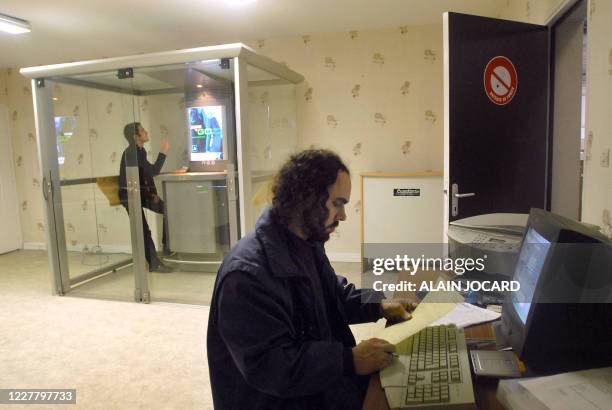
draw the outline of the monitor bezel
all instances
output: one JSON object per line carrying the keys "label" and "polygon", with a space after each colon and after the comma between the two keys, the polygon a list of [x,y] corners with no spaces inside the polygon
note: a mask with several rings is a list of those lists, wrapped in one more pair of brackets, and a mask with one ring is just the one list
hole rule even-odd
{"label": "monitor bezel", "polygon": [[[558,224],[556,219],[552,218],[553,214],[547,212],[536,208],[531,208],[526,228],[523,236],[519,253],[517,260],[519,260],[525,246],[525,242],[530,228],[550,243],[551,247],[547,253],[541,272],[536,283],[528,313],[524,324],[515,308],[512,299],[512,294],[506,294],[502,308],[502,320],[510,319],[512,329],[509,333],[508,341],[513,349],[520,357],[531,326],[535,307],[536,309],[538,296],[540,293],[543,280],[543,274],[546,274],[548,268],[554,251],[554,244],[557,240],[562,227]],[[517,264],[512,280],[515,280]],[[553,219],[555,223],[550,224]]]}

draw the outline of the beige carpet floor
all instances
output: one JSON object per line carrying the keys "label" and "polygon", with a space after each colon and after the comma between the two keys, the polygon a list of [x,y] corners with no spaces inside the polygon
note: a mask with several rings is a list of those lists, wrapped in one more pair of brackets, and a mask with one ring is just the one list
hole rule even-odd
{"label": "beige carpet floor", "polygon": [[[19,251],[0,255],[0,388],[55,388],[60,389],[73,388],[77,389],[77,406],[30,405],[24,406],[11,405],[9,409],[64,408],[103,409],[212,409],[212,403],[206,356],[205,344],[208,307],[184,304],[155,303],[145,304],[71,296],[58,297],[51,295],[47,255],[41,251]],[[384,324],[379,323],[354,326],[353,331],[358,341],[372,337]],[[357,264],[340,264],[336,266],[337,273],[348,272],[350,277],[357,278]]]}

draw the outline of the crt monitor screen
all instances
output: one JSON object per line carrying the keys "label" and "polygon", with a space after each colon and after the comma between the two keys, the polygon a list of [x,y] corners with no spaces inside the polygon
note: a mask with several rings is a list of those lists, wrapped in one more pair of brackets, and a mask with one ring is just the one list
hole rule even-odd
{"label": "crt monitor screen", "polygon": [[224,160],[224,106],[198,106],[198,107],[188,107],[189,133],[191,148],[190,161],[207,161]]}
{"label": "crt monitor screen", "polygon": [[539,277],[544,265],[551,244],[530,225],[522,245],[513,279],[520,283],[520,290],[512,293],[512,304],[516,312],[524,325],[526,323],[532,300]]}

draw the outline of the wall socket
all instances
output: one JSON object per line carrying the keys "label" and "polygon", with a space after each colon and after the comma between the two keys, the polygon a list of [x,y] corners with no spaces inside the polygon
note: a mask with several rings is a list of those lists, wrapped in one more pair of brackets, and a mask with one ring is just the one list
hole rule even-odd
{"label": "wall socket", "polygon": [[610,166],[610,149],[606,149],[601,153],[601,157],[600,162],[601,166],[605,168],[609,168]]}

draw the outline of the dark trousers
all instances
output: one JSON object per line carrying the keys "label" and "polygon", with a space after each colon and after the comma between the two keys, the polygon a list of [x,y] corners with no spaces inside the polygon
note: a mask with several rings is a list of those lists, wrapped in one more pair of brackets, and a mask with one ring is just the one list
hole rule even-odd
{"label": "dark trousers", "polygon": [[[152,238],[150,229],[144,213],[144,208],[148,209],[156,213],[163,215],[163,225],[162,242],[164,251],[168,251],[167,244],[166,219],[164,201],[160,199],[157,201],[146,199],[142,201],[142,221],[145,253],[145,257],[149,265],[149,268],[156,268],[161,262],[157,256],[157,252]],[[122,201],[122,204],[128,213],[129,216],[129,210],[127,201]]]}

